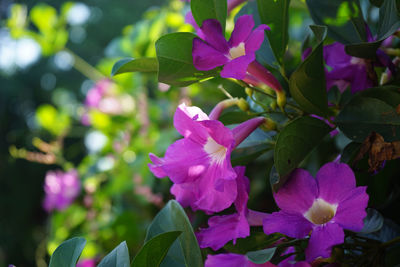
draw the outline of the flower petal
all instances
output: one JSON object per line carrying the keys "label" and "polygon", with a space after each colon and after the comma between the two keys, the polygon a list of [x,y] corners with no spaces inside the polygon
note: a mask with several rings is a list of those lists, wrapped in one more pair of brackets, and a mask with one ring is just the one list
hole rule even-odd
{"label": "flower petal", "polygon": [[220,177],[210,176],[206,174],[196,181],[197,196],[198,196],[195,202],[192,206],[192,210],[201,210],[212,213],[221,211],[229,207],[235,200],[237,196],[237,187],[236,180],[224,180],[220,179],[220,188],[216,189],[215,187],[216,181]]}
{"label": "flower petal", "polygon": [[247,267],[247,263],[248,261],[246,256],[244,255],[229,253],[225,254],[223,254],[213,255],[209,254],[205,262],[205,267]]}
{"label": "flower petal", "polygon": [[315,227],[311,235],[310,240],[308,246],[306,250],[306,260],[309,262],[315,261],[314,260],[319,257],[326,258],[330,258],[332,246],[340,244],[344,242],[344,233],[342,228],[337,224],[333,223],[329,223],[321,226]]}
{"label": "flower petal", "polygon": [[290,212],[294,212],[302,214],[306,212],[312,205],[318,194],[317,184],[314,178],[310,175],[308,171],[301,169],[297,169],[293,171],[288,180],[280,190],[274,195],[276,203],[282,210]]}
{"label": "flower petal", "polygon": [[338,163],[332,162],[328,163],[321,167],[316,176],[316,178],[319,190],[319,198],[321,198],[327,202],[333,204],[338,204],[343,197],[347,196],[349,191],[355,188],[356,184],[354,173],[348,165],[343,163]]}
{"label": "flower petal", "polygon": [[237,185],[237,197],[235,201],[235,207],[239,214],[245,214],[247,210],[247,204],[249,196],[250,185],[249,184],[249,179],[243,175],[245,175],[245,167],[241,166],[238,166],[234,168],[234,169],[237,174],[237,179],[236,177]]}
{"label": "flower petal", "polygon": [[345,229],[353,231],[360,231],[364,226],[363,219],[367,216],[366,210],[368,203],[369,196],[366,192],[366,187],[358,187],[348,192],[347,197],[340,202],[338,206],[334,220],[338,224]]}
{"label": "flower petal", "polygon": [[252,16],[250,15],[243,15],[236,20],[235,26],[230,38],[229,42],[229,46],[231,47],[235,47],[239,45],[240,43],[245,41],[249,36],[254,26],[254,20]]}
{"label": "flower petal", "polygon": [[263,24],[261,24],[253,31],[245,42],[245,48],[246,54],[249,53],[253,53],[257,51],[260,47],[264,40],[265,30],[269,30],[270,29],[267,25]]}
{"label": "flower petal", "polygon": [[290,213],[283,211],[275,212],[265,218],[263,222],[263,229],[266,234],[279,233],[295,238],[303,238],[308,235],[312,228],[312,223],[307,220],[304,216],[294,213]]}
{"label": "flower petal", "polygon": [[225,38],[224,35],[222,28],[218,20],[214,19],[209,19],[205,20],[200,28],[205,36],[205,41],[218,51],[223,54],[228,54],[229,52],[229,48],[228,43]]}
{"label": "flower petal", "polygon": [[163,163],[164,165],[164,160],[151,153],[149,154],[150,160],[154,163],[152,164],[148,164],[148,166],[151,172],[158,178],[162,178],[166,176],[168,176],[167,175],[162,168]]}
{"label": "flower petal", "polygon": [[201,248],[210,247],[214,250],[217,250],[221,248],[227,243],[232,240],[236,240],[238,238],[242,238],[246,237],[250,235],[250,227],[245,217],[236,213],[231,215],[215,216],[210,218],[208,221],[209,228],[203,229],[196,235]]}
{"label": "flower petal", "polygon": [[225,64],[221,72],[220,73],[221,77],[226,78],[233,78],[241,80],[241,79],[245,78],[247,70],[249,64],[255,60],[255,55],[254,53],[250,53],[243,56],[238,57],[232,60]]}
{"label": "flower petal", "polygon": [[175,112],[174,117],[174,126],[179,133],[186,138],[189,138],[196,142],[200,144],[205,144],[209,135],[207,131],[198,121],[208,120],[208,116],[199,108],[194,106],[193,107],[187,106],[183,103],[178,106]]}
{"label": "flower petal", "polygon": [[196,191],[195,184],[193,183],[185,183],[183,184],[174,184],[170,189],[171,194],[174,195],[176,200],[180,203],[182,207],[186,207],[191,206],[193,210],[193,205],[196,200]]}
{"label": "flower petal", "polygon": [[209,167],[210,161],[208,154],[204,151],[202,146],[188,138],[184,138],[178,140],[169,146],[166,151],[162,168],[169,178],[175,183],[184,183],[193,181],[197,179],[205,173]]}
{"label": "flower petal", "polygon": [[193,38],[193,44],[192,51],[193,63],[196,69],[204,71],[210,70],[220,66],[224,65],[228,60],[224,53],[222,53],[209,45],[200,39],[198,38]]}

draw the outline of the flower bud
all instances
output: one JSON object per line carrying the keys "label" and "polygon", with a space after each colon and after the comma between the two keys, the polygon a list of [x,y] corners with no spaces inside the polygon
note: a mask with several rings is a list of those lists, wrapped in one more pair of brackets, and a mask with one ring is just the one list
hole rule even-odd
{"label": "flower bud", "polygon": [[237,104],[237,105],[241,110],[246,112],[249,111],[249,105],[247,101],[245,99],[241,98],[240,98]]}

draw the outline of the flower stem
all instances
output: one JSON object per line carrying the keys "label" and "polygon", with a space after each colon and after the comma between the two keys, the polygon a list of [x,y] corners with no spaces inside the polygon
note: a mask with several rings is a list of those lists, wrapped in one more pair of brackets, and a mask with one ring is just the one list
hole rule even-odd
{"label": "flower stem", "polygon": [[73,66],[75,69],[91,80],[96,82],[100,80],[107,78],[102,74],[95,68],[88,63],[68,48],[64,48],[64,51],[71,55],[72,56],[74,61]]}

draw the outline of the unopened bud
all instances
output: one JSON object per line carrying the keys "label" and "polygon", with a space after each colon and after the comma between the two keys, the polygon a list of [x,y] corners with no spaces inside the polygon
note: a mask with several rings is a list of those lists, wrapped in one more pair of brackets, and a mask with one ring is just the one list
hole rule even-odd
{"label": "unopened bud", "polygon": [[283,110],[285,105],[286,105],[286,98],[285,93],[282,89],[282,91],[275,92],[277,93],[277,105],[281,108],[279,109]]}
{"label": "unopened bud", "polygon": [[250,97],[252,97],[254,91],[252,91],[254,90],[248,87],[245,88],[245,93]]}
{"label": "unopened bud", "polygon": [[276,110],[277,106],[277,102],[275,100],[271,102],[270,106],[272,110]]}
{"label": "unopened bud", "polygon": [[263,124],[262,123],[262,127],[268,131],[276,130],[277,126],[276,122],[269,118],[265,118],[265,120]]}
{"label": "unopened bud", "polygon": [[237,104],[237,105],[241,110],[246,112],[249,111],[249,105],[247,101],[245,99],[241,98],[240,98]]}

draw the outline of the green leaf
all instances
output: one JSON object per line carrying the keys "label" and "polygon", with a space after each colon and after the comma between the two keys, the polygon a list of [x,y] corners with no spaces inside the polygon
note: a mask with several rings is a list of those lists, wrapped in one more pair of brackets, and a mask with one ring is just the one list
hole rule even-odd
{"label": "green leaf", "polygon": [[252,262],[256,264],[263,264],[269,261],[273,256],[276,250],[276,247],[272,247],[274,248],[269,248],[261,250],[255,251],[253,251],[246,253],[247,258]]}
{"label": "green leaf", "polygon": [[384,223],[384,219],[382,215],[376,210],[371,208],[368,208],[367,211],[367,215],[364,219],[364,225],[360,233],[367,234],[372,233],[378,231],[382,228]]}
{"label": "green leaf", "polygon": [[271,29],[270,31],[266,31],[271,47],[274,53],[276,58],[280,64],[282,64],[285,51],[286,51],[289,37],[288,33],[289,15],[289,8],[290,0],[257,0],[258,9],[260,17],[262,23],[267,24]]}
{"label": "green leaf", "polygon": [[341,131],[349,138],[357,142],[362,143],[372,132],[376,132],[383,136],[384,140],[390,142],[400,140],[400,116],[395,109],[400,102],[400,93],[391,87],[382,87],[380,88],[372,88],[357,95],[344,107],[335,120]]}
{"label": "green leaf", "polygon": [[377,30],[378,36],[377,40],[382,40],[388,37],[394,33],[400,26],[400,18],[398,14],[398,8],[397,10],[396,0],[384,0],[383,4],[380,8],[379,13],[378,32]]}
{"label": "green leaf", "polygon": [[367,36],[362,11],[358,0],[331,0],[327,1],[315,0],[306,0],[310,13],[315,23],[319,25],[324,25],[328,27],[328,35],[335,40],[345,44],[352,43],[361,43],[367,41]]}
{"label": "green leaf", "polygon": [[129,267],[130,265],[129,253],[128,248],[125,241],[123,241],[107,255],[103,258],[103,260],[99,263],[98,267]]}
{"label": "green leaf", "polygon": [[227,0],[192,0],[190,3],[192,13],[195,20],[198,26],[202,26],[203,21],[209,19],[217,19],[221,24],[223,31],[225,31],[226,20],[227,14]]}
{"label": "green leaf", "polygon": [[342,153],[341,155],[340,162],[345,163],[349,165],[351,165],[351,163],[354,159],[358,153],[360,149],[362,144],[361,143],[351,142],[344,148]]}
{"label": "green leaf", "polygon": [[346,45],[345,48],[346,53],[352,56],[361,58],[374,59],[376,58],[376,52],[379,47],[381,43],[381,41],[376,41],[378,42],[374,42],[368,43],[369,42],[363,43]]}
{"label": "green leaf", "polygon": [[305,60],[300,65],[291,76],[289,82],[290,93],[303,110],[309,113],[316,114],[323,116],[326,116],[328,112],[328,104],[327,97],[325,76],[323,58],[323,51],[322,44],[326,34],[326,27],[322,26],[310,26],[319,42],[317,46]]}
{"label": "green leaf", "polygon": [[379,7],[382,5],[384,0],[370,0],[370,2],[371,4],[376,6]]}
{"label": "green leaf", "polygon": [[203,266],[202,258],[199,246],[191,225],[182,207],[175,200],[171,200],[167,204],[157,215],[154,219],[147,232],[146,241],[147,241],[159,234],[172,231],[182,231],[182,233],[170,248],[167,255],[160,266],[164,267],[168,266],[181,267],[199,267]]}
{"label": "green leaf", "polygon": [[136,59],[130,58],[124,58],[126,59],[122,59],[115,63],[112,69],[111,74],[113,76],[124,73],[131,72],[157,72],[158,70],[158,62],[156,58],[140,58]]}
{"label": "green leaf", "polygon": [[181,86],[186,86],[199,81],[203,79],[215,76],[218,73],[214,70],[208,71],[200,71],[195,68],[193,64],[192,53],[192,47],[193,39],[198,36],[191,33],[185,32],[178,32],[165,35],[158,39],[156,43],[156,50],[159,67],[158,77],[159,81],[167,84]]}
{"label": "green leaf", "polygon": [[86,241],[84,238],[76,237],[63,242],[60,246],[59,245],[52,255],[50,259],[49,267],[75,267],[78,260],[86,243]]}
{"label": "green leaf", "polygon": [[254,115],[250,115],[242,111],[230,111],[232,112],[227,112],[222,114],[219,118],[218,120],[221,121],[224,125],[237,124],[241,123],[252,118],[257,117]]}
{"label": "green leaf", "polygon": [[300,117],[290,123],[279,133],[275,147],[274,158],[274,163],[276,170],[279,175],[279,178],[275,177],[275,183],[272,184],[273,189],[276,191],[283,185],[291,171],[297,167],[304,159],[322,140],[332,129],[324,122],[316,118],[310,117]]}
{"label": "green leaf", "polygon": [[173,243],[178,237],[182,232],[180,231],[172,231],[157,235],[145,243],[136,256],[132,263],[132,267],[158,267],[161,263],[165,257],[169,249]]}

